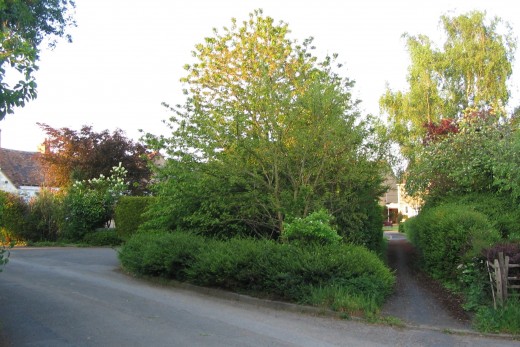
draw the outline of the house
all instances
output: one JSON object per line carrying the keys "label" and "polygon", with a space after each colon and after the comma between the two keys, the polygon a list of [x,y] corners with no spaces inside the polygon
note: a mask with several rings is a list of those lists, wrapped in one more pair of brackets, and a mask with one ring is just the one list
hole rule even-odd
{"label": "house", "polygon": [[0,190],[20,195],[27,200],[38,194],[45,181],[45,176],[38,159],[40,153],[36,152],[30,152],[0,148]]}
{"label": "house", "polygon": [[422,205],[422,201],[420,199],[411,197],[407,195],[403,184],[398,184],[396,178],[392,176],[387,176],[385,180],[385,185],[389,188],[385,194],[380,200],[380,205],[384,206],[386,214],[385,223],[391,224],[389,223],[395,224],[399,222],[399,214],[404,219],[412,217],[418,214],[419,210]]}

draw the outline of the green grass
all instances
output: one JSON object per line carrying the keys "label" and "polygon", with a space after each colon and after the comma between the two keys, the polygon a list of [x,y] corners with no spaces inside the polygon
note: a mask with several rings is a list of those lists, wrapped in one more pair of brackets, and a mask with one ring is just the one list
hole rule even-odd
{"label": "green grass", "polygon": [[309,293],[304,298],[302,303],[322,307],[328,307],[334,311],[356,316],[361,316],[368,312],[378,312],[378,305],[374,297],[369,295],[364,295],[357,293],[349,287],[335,284],[332,284],[328,286],[311,287]]}
{"label": "green grass", "polygon": [[504,307],[498,307],[496,310],[492,307],[483,307],[478,310],[477,311],[474,321],[474,325],[476,329],[482,332],[495,333],[499,333],[520,334],[520,299],[510,299]]}

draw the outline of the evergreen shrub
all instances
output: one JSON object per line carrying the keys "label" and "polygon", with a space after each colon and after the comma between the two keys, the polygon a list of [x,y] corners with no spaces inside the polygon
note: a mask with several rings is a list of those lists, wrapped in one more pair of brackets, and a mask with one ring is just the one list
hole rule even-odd
{"label": "evergreen shrub", "polygon": [[[342,300],[341,296],[348,292],[355,300],[365,302],[364,308],[371,310],[383,303],[385,297],[391,293],[395,280],[394,275],[375,254],[363,247],[344,244],[310,245],[283,243],[265,239],[237,238],[226,240],[219,240],[177,231],[176,232],[140,233],[135,234],[122,246],[119,257],[124,268],[137,274],[170,278],[184,280],[202,286],[215,287],[293,301],[320,305],[331,300],[330,288],[340,288],[333,299],[335,309],[348,310],[350,306],[338,307]],[[316,293],[321,288],[327,291],[327,299],[322,303]]]}
{"label": "evergreen shrub", "polygon": [[26,226],[28,211],[27,203],[19,196],[8,192],[0,191],[0,231],[3,237],[7,242],[24,240],[24,233]]}
{"label": "evergreen shrub", "polygon": [[480,256],[482,249],[490,246],[500,240],[500,235],[484,214],[476,211],[468,206],[453,203],[449,203],[423,210],[419,215],[408,220],[404,225],[409,239],[417,248],[421,255],[422,266],[435,278],[448,280],[456,278],[457,266],[472,258]]}
{"label": "evergreen shrub", "polygon": [[121,245],[122,241],[117,234],[115,229],[109,229],[101,228],[103,229],[98,229],[92,232],[86,233],[82,240],[87,244],[91,246],[116,246]]}
{"label": "evergreen shrub", "polygon": [[115,223],[117,228],[117,232],[120,238],[127,239],[132,235],[137,232],[138,227],[144,222],[143,214],[154,199],[153,197],[139,196],[122,196],[117,203],[115,210]]}

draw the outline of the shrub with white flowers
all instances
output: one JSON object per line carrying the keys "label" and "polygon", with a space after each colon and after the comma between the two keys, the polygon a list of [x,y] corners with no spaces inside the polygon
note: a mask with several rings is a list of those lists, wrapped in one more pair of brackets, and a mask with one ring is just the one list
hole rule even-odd
{"label": "shrub with white flowers", "polygon": [[80,181],[76,181],[69,189],[65,198],[64,205],[64,224],[61,229],[63,234],[62,238],[68,239],[72,241],[77,241],[82,239],[85,234],[98,228],[106,226],[112,220],[116,203],[120,196],[127,194],[129,186],[129,184],[125,179],[128,171],[120,165],[113,167],[108,177],[101,174],[98,178]]}

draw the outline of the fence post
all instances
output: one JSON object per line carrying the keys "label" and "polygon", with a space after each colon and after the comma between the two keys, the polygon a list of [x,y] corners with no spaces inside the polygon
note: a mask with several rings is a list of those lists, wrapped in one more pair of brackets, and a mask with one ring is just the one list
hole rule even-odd
{"label": "fence post", "polygon": [[497,295],[497,301],[500,306],[502,306],[504,297],[503,296],[503,287],[502,282],[501,267],[498,259],[494,259],[495,276]]}

